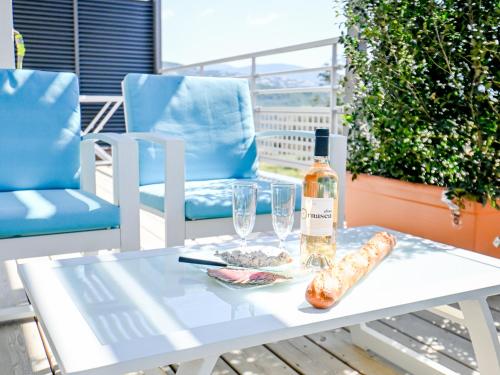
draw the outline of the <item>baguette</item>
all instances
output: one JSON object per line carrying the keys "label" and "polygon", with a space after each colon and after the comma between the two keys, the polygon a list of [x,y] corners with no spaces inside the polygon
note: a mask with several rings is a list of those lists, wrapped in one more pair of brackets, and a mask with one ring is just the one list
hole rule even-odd
{"label": "baguette", "polygon": [[306,300],[313,306],[317,308],[327,308],[335,303],[352,287],[365,275],[373,269],[386,255],[390,253],[396,244],[396,240],[394,236],[385,232],[380,232],[375,234],[372,238],[357,251],[344,256],[340,261],[331,268],[319,272],[314,278],[308,286],[306,290]]}

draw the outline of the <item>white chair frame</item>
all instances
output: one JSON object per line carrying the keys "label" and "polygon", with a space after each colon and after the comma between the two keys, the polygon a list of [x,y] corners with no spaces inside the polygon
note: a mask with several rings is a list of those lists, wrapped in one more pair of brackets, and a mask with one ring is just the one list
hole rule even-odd
{"label": "white chair frame", "polygon": [[[141,133],[131,132],[126,134],[134,139],[152,142],[161,146],[165,151],[165,162],[164,167],[165,185],[164,196],[169,198],[164,200],[164,212],[142,204],[141,208],[165,219],[165,247],[179,246],[184,244],[185,239],[215,236],[235,233],[232,221],[232,217],[200,220],[186,220],[184,208],[185,200],[185,188],[184,183],[185,177],[184,143],[183,139],[166,136],[160,133]],[[346,136],[330,135],[330,154],[332,167],[339,176],[339,223],[344,224],[345,189],[347,143]],[[314,138],[314,132],[300,131],[264,131],[256,134],[257,139],[285,136],[295,136],[309,138]],[[270,214],[257,215],[254,231],[263,231],[272,230],[272,220]],[[299,180],[279,175],[281,181],[300,182]],[[300,212],[295,212],[295,226],[300,223]],[[278,177],[275,175],[261,172],[262,177]]]}
{"label": "white chair frame", "polygon": [[[113,204],[120,206],[120,227],[115,229],[97,230],[0,239],[0,261],[12,260],[77,252],[91,252],[104,249],[136,250],[140,248],[139,206],[138,177],[138,150],[137,143],[128,137],[122,135],[110,133],[92,133],[83,137],[80,147],[81,169],[80,188],[85,191],[96,194],[96,183],[95,142],[100,141],[107,143],[112,147],[113,189]],[[34,316],[30,304],[0,309],[0,322],[29,318]]]}

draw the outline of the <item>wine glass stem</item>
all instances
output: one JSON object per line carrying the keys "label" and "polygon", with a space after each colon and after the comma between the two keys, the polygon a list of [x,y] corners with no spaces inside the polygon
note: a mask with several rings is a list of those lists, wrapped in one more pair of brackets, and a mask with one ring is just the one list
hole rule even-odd
{"label": "wine glass stem", "polygon": [[241,247],[244,251],[247,247],[247,242],[246,237],[242,237],[241,240]]}
{"label": "wine glass stem", "polygon": [[280,238],[279,241],[279,248],[282,250],[284,250],[285,246],[284,240]]}

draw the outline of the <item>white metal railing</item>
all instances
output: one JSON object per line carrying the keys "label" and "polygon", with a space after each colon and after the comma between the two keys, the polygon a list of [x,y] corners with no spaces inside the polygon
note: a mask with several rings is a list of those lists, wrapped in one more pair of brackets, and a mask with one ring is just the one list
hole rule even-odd
{"label": "white metal railing", "polygon": [[[123,103],[123,98],[120,96],[116,96],[80,95],[80,104],[103,104],[100,109],[90,122],[91,123],[86,124],[82,130],[82,136],[91,133],[100,133],[111,118]],[[98,164],[107,164],[111,163],[112,157],[105,149],[96,143],[95,148],[96,154],[99,158]]]}
{"label": "white metal railing", "polygon": [[[180,66],[161,70],[165,74],[175,74],[181,72],[192,74],[205,75],[210,74],[205,68],[213,65],[249,59],[251,64],[251,71],[249,75],[238,77],[249,79],[254,113],[256,131],[285,130],[313,131],[317,127],[329,127],[333,133],[347,135],[347,129],[343,124],[341,116],[344,112],[343,108],[351,94],[347,92],[341,92],[342,87],[339,83],[339,71],[344,69],[344,65],[339,63],[338,55],[338,37],[285,47]],[[259,152],[261,160],[276,164],[302,168],[309,165],[312,153],[312,139],[294,136],[259,140]],[[258,58],[279,54],[307,50],[331,45],[331,59],[329,65],[308,68],[258,73]],[[257,80],[263,77],[312,72],[326,72],[330,72],[330,84],[326,86],[274,88],[257,88]],[[119,96],[103,95],[81,95],[80,104],[103,104],[100,109],[89,123],[85,125],[82,131],[82,135],[100,132],[123,103],[123,98]],[[257,97],[267,95],[292,94],[299,93],[324,93],[329,94],[329,106],[257,106]],[[96,153],[103,163],[111,163],[111,156],[102,146],[96,145]],[[343,94],[343,105],[337,105],[338,94]]]}
{"label": "white metal railing", "polygon": [[[245,60],[249,60],[250,66],[250,74],[236,77],[248,79],[252,98],[256,131],[277,130],[296,130],[311,131],[319,127],[329,127],[332,133],[347,135],[347,130],[342,121],[343,108],[351,94],[347,92],[341,92],[342,87],[339,83],[339,72],[345,68],[338,56],[338,38],[331,38],[322,40],[223,58],[162,69],[162,74],[184,74],[206,76],[211,74],[206,68],[214,65]],[[300,137],[282,137],[280,138],[259,140],[259,153],[262,160],[281,165],[303,168],[310,164],[312,153],[312,139]],[[330,63],[326,65],[308,68],[258,73],[258,59],[263,57],[324,47],[331,47]],[[329,71],[330,81],[328,86],[272,88],[258,88],[258,78],[312,72],[324,72]],[[306,106],[294,107],[258,106],[258,97],[268,95],[293,94],[298,93],[325,93],[329,95],[329,106]],[[342,105],[337,105],[337,100],[342,93]]]}

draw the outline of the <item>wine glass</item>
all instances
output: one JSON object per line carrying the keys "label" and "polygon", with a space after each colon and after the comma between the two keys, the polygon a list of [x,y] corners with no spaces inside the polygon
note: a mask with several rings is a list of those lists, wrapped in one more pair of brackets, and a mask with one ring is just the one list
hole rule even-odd
{"label": "wine glass", "polygon": [[233,184],[233,195],[232,199],[233,215],[233,222],[235,230],[241,239],[241,246],[244,250],[247,245],[246,238],[252,231],[255,223],[257,196],[257,184],[252,182],[237,182]]}
{"label": "wine glass", "polygon": [[272,222],[274,230],[279,240],[279,246],[281,250],[285,248],[284,243],[287,237],[290,233],[293,227],[295,206],[295,192],[296,188],[294,184],[284,183],[274,183],[271,185],[272,189]]}

